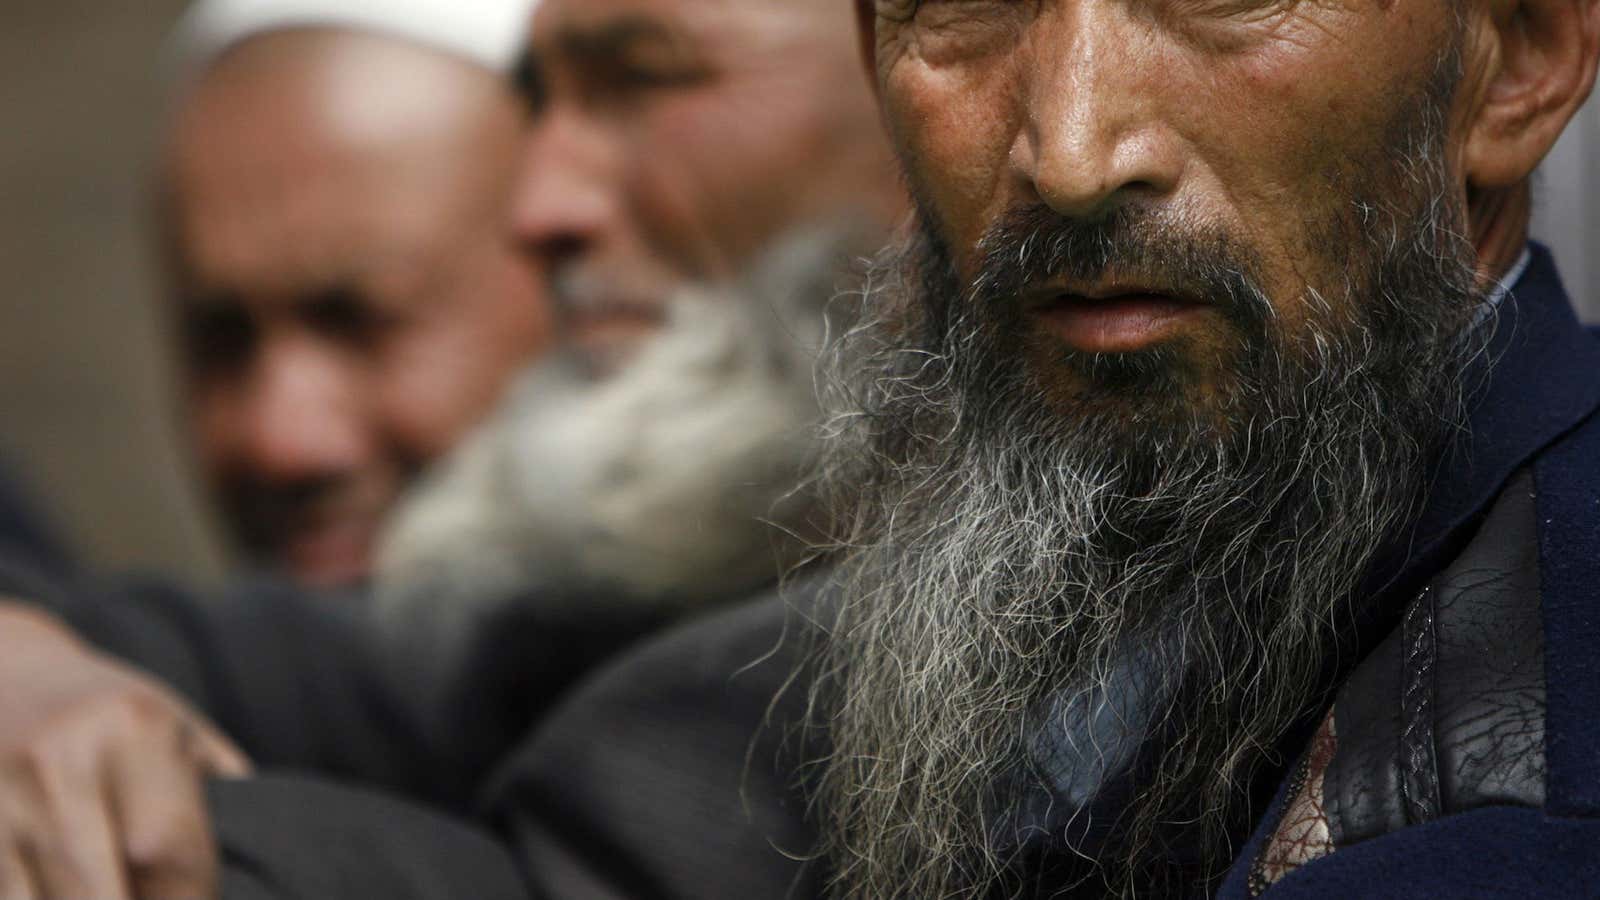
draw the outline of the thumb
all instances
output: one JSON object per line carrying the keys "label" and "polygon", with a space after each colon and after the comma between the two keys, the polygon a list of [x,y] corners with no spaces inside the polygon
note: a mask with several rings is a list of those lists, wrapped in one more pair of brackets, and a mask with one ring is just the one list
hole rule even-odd
{"label": "thumb", "polygon": [[192,756],[207,775],[228,779],[236,779],[250,776],[253,772],[253,766],[249,758],[228,739],[205,723],[190,721],[188,729],[188,742]]}

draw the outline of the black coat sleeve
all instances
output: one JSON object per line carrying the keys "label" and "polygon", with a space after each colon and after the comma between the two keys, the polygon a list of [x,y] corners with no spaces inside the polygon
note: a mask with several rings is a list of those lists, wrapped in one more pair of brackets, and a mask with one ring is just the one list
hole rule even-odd
{"label": "black coat sleeve", "polygon": [[386,652],[362,619],[359,604],[337,604],[305,596],[291,586],[269,582],[241,583],[214,597],[186,591],[160,579],[93,580],[44,570],[16,557],[0,558],[0,595],[37,605],[64,620],[91,644],[163,680],[196,705],[261,765],[311,769],[336,777],[351,777],[455,808],[463,808],[484,767],[476,760],[500,755],[510,739],[491,747],[472,744],[482,733],[441,728],[402,660]]}
{"label": "black coat sleeve", "polygon": [[546,896],[587,900],[738,900],[822,896],[816,868],[803,861],[815,844],[798,763],[807,754],[801,723],[805,688],[783,690],[805,646],[788,605],[776,599],[745,606],[667,633],[638,647],[576,689],[525,744],[509,757],[487,794],[487,817],[516,849],[535,887]]}
{"label": "black coat sleeve", "polygon": [[789,630],[790,609],[775,599],[720,614],[654,638],[601,670],[577,689],[508,757],[486,791],[475,825],[467,825],[361,790],[301,778],[273,776],[213,785],[210,800],[225,863],[224,900],[297,900],[327,897],[388,897],[429,900],[459,897],[546,900],[758,900],[823,896],[818,868],[804,861],[814,844],[797,762],[809,755],[800,729],[804,691],[780,691],[793,673],[806,642]]}
{"label": "black coat sleeve", "polygon": [[531,892],[509,849],[486,832],[441,814],[363,788],[299,776],[274,774],[245,780],[212,783],[208,798],[222,859],[222,900],[327,900],[331,898],[383,898],[387,900],[545,900]]}
{"label": "black coat sleeve", "polygon": [[5,552],[24,554],[44,568],[55,571],[70,571],[75,564],[73,555],[52,522],[43,514],[31,495],[19,482],[9,476],[9,467],[3,465],[4,454],[0,452],[0,547],[9,548]]}
{"label": "black coat sleeve", "polygon": [[[819,875],[804,859],[814,843],[796,763],[808,753],[800,730],[804,692],[780,690],[795,672],[805,640],[790,631],[791,608],[774,599],[706,618],[651,640],[603,669],[576,690],[505,761],[483,795],[483,805],[470,823],[322,776],[273,775],[212,784],[208,798],[224,865],[223,900],[307,900],[330,897],[375,897],[432,900],[463,897],[518,900],[708,900],[822,896]],[[257,635],[288,627],[265,611]],[[270,643],[313,648],[279,633]]]}
{"label": "black coat sleeve", "polygon": [[[618,660],[569,696],[505,761],[484,791],[472,790],[484,768],[461,763],[472,753],[489,756],[492,742],[469,734],[461,751],[430,710],[439,696],[396,656],[379,653],[357,614],[324,607],[270,584],[209,601],[156,581],[89,586],[47,578],[0,558],[0,594],[27,598],[65,618],[94,643],[159,675],[191,697],[252,753],[263,769],[315,768],[316,778],[275,776],[214,784],[209,801],[225,865],[225,897],[235,900],[290,900],[329,896],[442,898],[467,896],[571,900],[820,896],[814,871],[802,861],[813,841],[795,761],[799,692],[771,701],[793,672],[799,641],[785,635],[789,608],[777,600],[747,606],[668,633]],[[473,817],[469,825],[408,804],[418,798]],[[457,723],[480,718],[469,703],[456,713]],[[506,665],[463,650],[478,665]]]}
{"label": "black coat sleeve", "polygon": [[35,604],[63,619],[90,643],[172,685],[229,734],[260,765],[305,769],[380,786],[457,811],[468,811],[489,772],[575,679],[657,623],[647,617],[610,618],[585,614],[585,604],[524,597],[474,608],[416,608],[411,616],[379,615],[363,596],[312,596],[291,585],[273,580],[238,581],[218,593],[199,594],[159,578],[98,579],[42,566],[0,549],[0,594]]}

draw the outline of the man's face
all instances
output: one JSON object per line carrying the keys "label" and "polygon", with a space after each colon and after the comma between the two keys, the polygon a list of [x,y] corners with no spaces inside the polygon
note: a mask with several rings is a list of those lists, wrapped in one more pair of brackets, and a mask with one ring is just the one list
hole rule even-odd
{"label": "man's face", "polygon": [[[1469,41],[1444,3],[1267,5],[1157,0],[864,0],[887,117],[917,198],[920,229],[866,291],[860,324],[842,337],[822,386],[832,416],[819,490],[834,503],[836,614],[828,625],[811,704],[834,747],[819,779],[824,842],[842,897],[1044,895],[1077,876],[1107,878],[1107,894],[1184,895],[1221,873],[1258,813],[1247,785],[1326,695],[1325,666],[1376,559],[1405,537],[1446,440],[1464,428],[1465,397],[1488,330],[1467,219],[1461,122],[1474,92]],[[1039,853],[1063,864],[1030,869]]]}
{"label": "man's face", "polygon": [[515,224],[524,246],[548,266],[554,297],[578,345],[604,359],[619,356],[660,325],[667,296],[691,283],[727,283],[784,234],[799,228],[853,220],[883,221],[897,189],[869,91],[861,83],[851,16],[842,4],[764,0],[551,0],[540,7],[521,84],[538,119],[526,149]]}
{"label": "man's face", "polygon": [[[1149,0],[875,0],[876,69],[889,122],[928,227],[945,247],[958,279],[967,284],[984,274],[985,258],[1018,223],[1047,218],[1095,229],[1114,247],[1100,263],[1068,271],[1027,273],[1005,299],[1034,378],[1060,409],[1107,399],[1111,382],[1096,383],[1095,372],[1156,372],[1162,389],[1177,388],[1182,410],[1206,418],[1225,418],[1239,356],[1260,342],[1264,317],[1291,341],[1301,333],[1315,298],[1341,295],[1350,235],[1392,226],[1357,204],[1373,191],[1373,173],[1391,168],[1394,143],[1415,118],[1454,30],[1449,3],[1279,3]],[[1271,309],[1240,309],[1202,279],[1187,277],[1182,255],[1208,257],[1244,272]],[[1114,248],[1135,245],[1171,248],[1133,257]]]}
{"label": "man's face", "polygon": [[504,379],[545,342],[546,316],[536,274],[505,238],[503,209],[523,119],[492,72],[381,39],[339,35],[307,49],[287,35],[256,40],[291,45],[242,49],[256,58],[224,59],[195,91],[180,116],[171,171],[172,225],[187,367],[190,415],[200,461],[243,550],[312,584],[339,586],[366,576],[373,535],[404,484],[426,462],[447,450],[496,398]]}

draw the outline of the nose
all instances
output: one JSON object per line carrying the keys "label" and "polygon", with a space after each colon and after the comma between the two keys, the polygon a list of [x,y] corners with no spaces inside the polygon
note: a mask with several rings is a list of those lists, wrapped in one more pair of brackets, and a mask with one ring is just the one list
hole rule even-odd
{"label": "nose", "polygon": [[1031,46],[1049,51],[1033,53],[1023,86],[1026,118],[1011,151],[1010,168],[1024,190],[1063,216],[1088,220],[1102,218],[1121,205],[1175,192],[1184,166],[1177,139],[1156,112],[1161,66],[1148,47],[1150,26],[1131,21],[1119,5],[1098,0],[1079,0],[1058,5],[1055,14],[1042,17],[1033,26],[1040,30]]}
{"label": "nose", "polygon": [[617,151],[598,125],[588,122],[581,113],[557,107],[546,113],[528,132],[513,197],[511,230],[520,246],[550,267],[587,252],[615,227],[623,210],[611,172],[615,166]]}
{"label": "nose", "polygon": [[353,362],[341,359],[337,348],[325,346],[313,335],[293,333],[269,336],[262,344],[242,400],[241,462],[257,481],[283,485],[329,481],[349,476],[368,463],[375,447],[364,421],[358,373]]}

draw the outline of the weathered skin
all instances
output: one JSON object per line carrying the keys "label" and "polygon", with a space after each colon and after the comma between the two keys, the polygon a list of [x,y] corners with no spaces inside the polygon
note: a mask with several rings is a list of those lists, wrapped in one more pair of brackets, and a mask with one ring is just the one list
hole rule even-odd
{"label": "weathered skin", "polygon": [[[1265,270],[1258,274],[1284,326],[1293,331],[1307,287],[1330,288],[1342,274],[1304,227],[1308,221],[1348,212],[1349,182],[1390,149],[1382,143],[1405,108],[1426,87],[1451,34],[1457,5],[1421,0],[1298,2],[1131,0],[859,0],[857,8],[889,128],[913,185],[964,277],[973,274],[979,237],[1008,210],[1039,202],[1066,217],[1094,219],[1124,204],[1223,230],[1255,253]],[[1465,5],[1464,77],[1453,95],[1447,150],[1485,278],[1505,271],[1522,251],[1528,220],[1527,178],[1589,91],[1600,27],[1593,2],[1496,0]],[[1205,309],[1168,330],[1201,371],[1229,344],[1227,323]]]}

